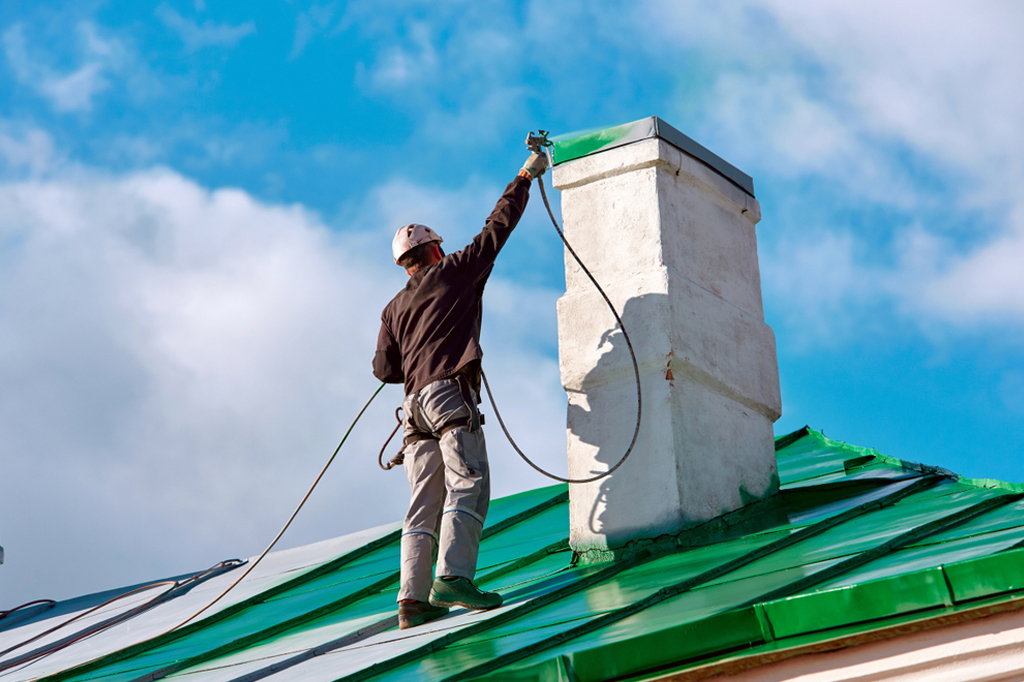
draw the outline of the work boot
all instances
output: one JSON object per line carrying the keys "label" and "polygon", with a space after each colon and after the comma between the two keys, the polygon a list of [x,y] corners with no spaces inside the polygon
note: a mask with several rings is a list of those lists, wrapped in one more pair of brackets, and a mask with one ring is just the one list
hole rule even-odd
{"label": "work boot", "polygon": [[431,605],[444,607],[459,606],[469,609],[482,610],[495,608],[503,604],[503,599],[498,593],[481,591],[468,579],[464,577],[448,576],[441,576],[434,581],[429,597]]}
{"label": "work boot", "polygon": [[441,617],[449,613],[449,609],[445,607],[439,607],[426,602],[414,600],[405,601],[399,602],[399,625],[400,629],[404,629],[411,628]]}

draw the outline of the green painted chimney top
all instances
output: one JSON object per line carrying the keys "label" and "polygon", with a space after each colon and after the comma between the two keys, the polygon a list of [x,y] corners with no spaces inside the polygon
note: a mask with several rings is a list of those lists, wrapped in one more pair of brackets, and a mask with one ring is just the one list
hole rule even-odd
{"label": "green painted chimney top", "polygon": [[656,116],[652,116],[641,120],[602,129],[564,134],[553,138],[553,158],[555,165],[602,151],[653,137],[662,139],[711,168],[753,197],[754,193],[753,182],[751,177]]}

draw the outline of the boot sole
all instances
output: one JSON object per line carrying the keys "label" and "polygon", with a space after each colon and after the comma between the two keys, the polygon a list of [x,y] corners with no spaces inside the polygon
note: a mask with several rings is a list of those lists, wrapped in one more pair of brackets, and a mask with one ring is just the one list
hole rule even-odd
{"label": "boot sole", "polygon": [[442,607],[451,607],[456,606],[472,610],[490,610],[499,607],[504,602],[499,602],[492,605],[487,605],[473,604],[468,602],[457,600],[443,600],[435,598],[433,594],[430,597],[430,603],[435,606]]}
{"label": "boot sole", "polygon": [[399,625],[399,629],[406,629],[418,626],[440,618],[448,614],[448,610],[442,613],[435,613],[421,614],[413,617],[399,615],[398,619]]}

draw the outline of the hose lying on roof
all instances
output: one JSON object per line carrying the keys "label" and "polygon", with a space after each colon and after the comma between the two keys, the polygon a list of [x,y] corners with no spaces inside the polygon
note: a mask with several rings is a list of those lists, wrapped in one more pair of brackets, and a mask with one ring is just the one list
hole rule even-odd
{"label": "hose lying on roof", "polygon": [[38,605],[45,605],[49,608],[56,604],[56,601],[51,599],[38,599],[20,605],[11,609],[5,610],[0,610],[0,620],[2,620],[17,612],[22,611],[30,607]]}
{"label": "hose lying on roof", "polygon": [[[71,635],[28,652],[0,662],[0,672],[29,663],[128,620],[160,604],[185,593],[201,582],[241,565],[243,561],[232,559],[217,564],[182,581],[168,580],[147,584],[117,595],[98,605],[82,612],[30,638],[0,652],[1,657],[52,634],[125,598],[163,586],[169,586],[166,590],[146,602],[106,619],[88,626]],[[46,602],[51,600],[39,600],[39,602]]]}

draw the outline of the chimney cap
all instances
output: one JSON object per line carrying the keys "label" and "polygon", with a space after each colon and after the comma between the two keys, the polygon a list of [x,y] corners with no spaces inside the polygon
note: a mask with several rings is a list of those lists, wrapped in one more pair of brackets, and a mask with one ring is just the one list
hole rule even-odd
{"label": "chimney cap", "polygon": [[653,116],[641,120],[605,128],[574,132],[552,137],[553,147],[552,153],[554,164],[558,164],[649,138],[659,138],[700,161],[736,185],[751,197],[755,197],[753,182],[751,177],[658,117]]}

